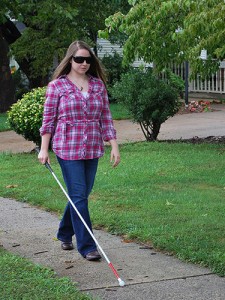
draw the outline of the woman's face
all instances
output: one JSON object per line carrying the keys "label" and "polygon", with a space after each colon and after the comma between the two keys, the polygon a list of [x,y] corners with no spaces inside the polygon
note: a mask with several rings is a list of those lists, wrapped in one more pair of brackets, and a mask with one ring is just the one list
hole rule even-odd
{"label": "woman's face", "polygon": [[74,55],[72,59],[71,60],[71,71],[76,73],[80,75],[82,75],[86,73],[89,70],[91,61],[91,56],[88,50],[84,49],[79,49]]}

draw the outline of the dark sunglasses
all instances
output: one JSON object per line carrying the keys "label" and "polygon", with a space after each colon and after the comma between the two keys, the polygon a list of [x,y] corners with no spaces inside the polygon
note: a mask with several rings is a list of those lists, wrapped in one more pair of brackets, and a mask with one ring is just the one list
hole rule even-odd
{"label": "dark sunglasses", "polygon": [[92,57],[91,56],[87,57],[79,56],[73,56],[74,63],[75,62],[79,64],[85,63],[84,62],[85,60],[87,64],[91,64],[92,60]]}

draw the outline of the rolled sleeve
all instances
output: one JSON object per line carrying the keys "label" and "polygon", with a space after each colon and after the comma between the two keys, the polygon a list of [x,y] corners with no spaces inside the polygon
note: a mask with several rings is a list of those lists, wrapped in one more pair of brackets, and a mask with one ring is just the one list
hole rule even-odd
{"label": "rolled sleeve", "polygon": [[43,118],[42,125],[40,129],[40,133],[42,137],[45,133],[49,133],[52,135],[53,135],[55,128],[55,122],[57,117],[58,103],[59,99],[59,95],[57,87],[55,85],[54,81],[49,83],[47,88],[46,95],[46,100],[44,106]]}

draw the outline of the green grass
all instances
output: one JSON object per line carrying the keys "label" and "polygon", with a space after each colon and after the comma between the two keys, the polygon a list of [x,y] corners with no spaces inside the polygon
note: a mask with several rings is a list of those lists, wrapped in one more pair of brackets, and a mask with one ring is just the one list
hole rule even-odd
{"label": "green grass", "polygon": [[[131,239],[153,245],[157,249],[174,254],[181,259],[208,267],[214,272],[220,275],[225,276],[225,236],[224,232],[225,224],[224,212],[225,208],[225,181],[224,172],[225,166],[224,153],[225,149],[224,145],[214,144],[206,144],[196,145],[180,143],[144,143],[121,145],[122,163],[115,169],[111,168],[109,161],[109,149],[104,157],[100,160],[99,167],[93,192],[90,198],[90,209],[93,222],[95,227],[105,227],[109,232],[122,235],[127,239]],[[58,186],[47,169],[38,163],[36,154],[0,154],[1,174],[5,175],[0,177],[0,195],[4,197],[10,197],[48,209],[52,210],[61,214],[65,206],[65,197],[59,190]],[[60,180],[63,181],[59,167],[52,154],[52,166]]]}
{"label": "green grass", "polygon": [[1,300],[31,300],[29,299],[38,300],[84,300],[93,299],[79,292],[74,284],[67,278],[59,278],[52,270],[43,267],[39,265],[35,265],[24,259],[0,249],[0,297]]}
{"label": "green grass", "polygon": [[10,126],[7,120],[7,114],[5,113],[0,113],[0,132],[10,130]]}
{"label": "green grass", "polygon": [[122,105],[118,103],[112,103],[110,104],[110,108],[112,115],[113,119],[116,120],[130,119],[131,118],[128,112],[123,105]]}

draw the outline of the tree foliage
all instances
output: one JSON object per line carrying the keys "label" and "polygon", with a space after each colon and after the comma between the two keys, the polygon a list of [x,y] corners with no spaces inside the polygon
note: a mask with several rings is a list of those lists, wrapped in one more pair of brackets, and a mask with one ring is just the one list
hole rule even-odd
{"label": "tree foliage", "polygon": [[[29,82],[29,89],[46,85],[49,80],[52,70],[64,56],[66,50],[71,42],[77,39],[83,40],[87,42],[97,51],[97,31],[104,28],[104,22],[105,18],[119,9],[123,11],[127,11],[128,4],[126,0],[105,0],[88,1],[80,0],[37,0],[1,0],[0,13],[0,43],[6,42],[10,48],[10,55],[13,55],[20,67],[20,70],[25,74]],[[1,97],[0,102],[5,101],[4,110],[7,106],[7,98],[10,107],[11,102],[16,100],[13,96],[11,101],[6,94]],[[22,31],[17,28],[18,23],[25,25]],[[3,76],[1,64],[0,66],[0,81]],[[9,85],[7,88],[7,80],[6,83],[3,91],[9,89]]]}
{"label": "tree foliage", "polygon": [[[98,51],[97,44],[98,31],[105,29],[105,19],[112,14],[119,11],[126,14],[129,10],[130,6],[126,0],[98,0],[92,1],[80,0],[76,1],[76,5],[78,13],[75,19],[78,25],[79,31],[83,32],[82,40],[84,36],[89,39],[91,45],[93,46],[96,53],[96,55]],[[115,39],[115,36],[113,36],[112,39],[118,41],[118,39]]]}
{"label": "tree foliage", "polygon": [[[7,6],[8,12],[8,25],[5,21],[6,26],[5,31],[11,26],[15,30],[16,25],[16,21],[20,21],[26,26],[21,34],[21,31],[11,44],[11,51],[20,66],[29,79],[34,78],[43,78],[47,76],[53,65],[53,57],[62,57],[63,54],[70,41],[77,38],[75,30],[69,30],[77,25],[73,20],[77,13],[77,11],[73,6],[73,1],[52,0],[48,1],[40,0],[41,1],[27,0],[14,0]],[[10,44],[9,38],[5,33],[5,37]],[[11,29],[11,34],[12,36],[16,33]]]}
{"label": "tree foliage", "polygon": [[[124,63],[131,63],[135,58],[143,58],[147,63],[154,62],[157,70],[161,70],[171,62],[175,62],[180,63],[186,60],[190,62],[193,75],[200,73],[207,76],[217,69],[220,61],[225,58],[225,29],[224,25],[225,21],[225,2],[220,0],[201,0],[197,1],[193,0],[130,0],[129,3],[133,6],[126,15],[119,12],[106,19],[106,23],[107,29],[100,34],[105,37],[113,32],[117,31],[125,33],[128,37],[124,45]],[[208,57],[206,61],[200,60],[200,54],[202,49],[207,49]]]}
{"label": "tree foliage", "polygon": [[[71,42],[77,39],[82,39],[89,43],[94,47],[96,46],[97,36],[98,29],[104,29],[104,19],[118,9],[117,2],[122,9],[126,1],[108,1],[98,0],[89,2],[82,0],[47,0],[17,0],[7,1],[3,0],[3,5],[0,11],[0,20],[6,40],[10,45],[11,51],[17,61],[29,79],[34,78],[44,78],[48,75],[52,68],[54,58],[58,62],[64,55],[67,48]],[[16,21],[22,22],[25,26],[23,32],[18,32],[16,25]],[[44,85],[46,81],[41,84],[40,81],[30,86],[37,86]]]}

